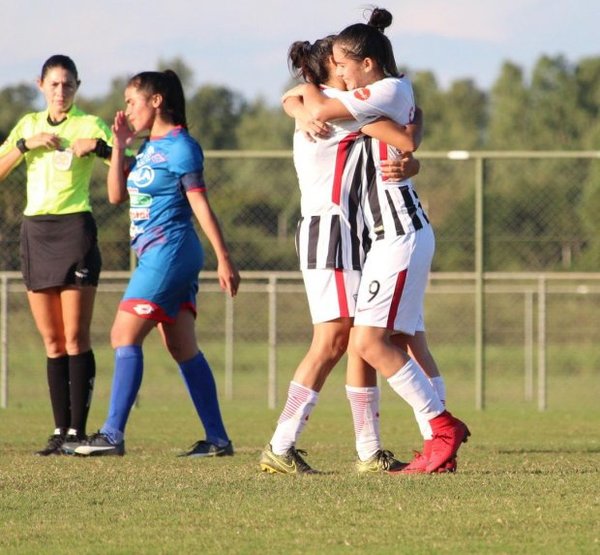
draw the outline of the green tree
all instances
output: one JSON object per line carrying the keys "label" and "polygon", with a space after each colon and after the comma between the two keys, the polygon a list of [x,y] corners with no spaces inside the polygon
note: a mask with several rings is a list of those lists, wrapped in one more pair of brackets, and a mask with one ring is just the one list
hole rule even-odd
{"label": "green tree", "polygon": [[578,106],[579,95],[573,67],[561,56],[553,57],[543,56],[538,61],[533,71],[528,104],[528,123],[530,148],[555,150],[560,148],[573,149],[578,147],[582,118],[582,113]]}
{"label": "green tree", "polygon": [[34,109],[34,105],[39,93],[37,88],[33,85],[21,84],[22,85],[10,86],[0,90],[0,143],[4,140],[16,123],[20,116]]}
{"label": "green tree", "polygon": [[237,149],[239,146],[236,132],[240,123],[241,116],[246,111],[246,102],[240,95],[225,87],[213,85],[207,85],[198,89],[187,101],[187,113],[190,131],[200,142],[205,150],[220,150]]}
{"label": "green tree", "polygon": [[469,79],[452,82],[449,90],[443,95],[443,122],[440,131],[445,148],[454,150],[458,149],[470,150],[482,147],[485,134],[485,128],[487,121],[487,115],[486,94],[478,89],[473,81]]}
{"label": "green tree", "polygon": [[521,68],[507,61],[502,67],[500,75],[492,87],[489,102],[489,118],[487,144],[490,149],[520,150],[529,148],[529,134],[527,126],[528,93]]}
{"label": "green tree", "polygon": [[430,72],[417,72],[413,77],[413,87],[415,95],[416,104],[421,108],[424,114],[424,136],[422,148],[428,150],[435,150],[444,148],[441,144],[443,123],[444,119],[442,98],[444,94],[440,90],[434,75]]}

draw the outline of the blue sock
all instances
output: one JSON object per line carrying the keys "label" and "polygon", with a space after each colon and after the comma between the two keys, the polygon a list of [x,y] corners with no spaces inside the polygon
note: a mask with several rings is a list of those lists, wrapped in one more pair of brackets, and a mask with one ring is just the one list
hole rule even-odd
{"label": "blue sock", "polygon": [[143,353],[140,345],[130,345],[119,347],[115,350],[115,363],[108,416],[106,421],[100,431],[107,436],[112,443],[119,443],[123,438],[126,425],[130,411],[134,403],[142,381],[143,371]]}
{"label": "blue sock", "polygon": [[229,441],[221,415],[218,400],[216,386],[212,371],[202,352],[199,352],[195,357],[179,364],[180,371],[201,421],[205,429],[207,441],[214,443],[220,446],[226,445]]}

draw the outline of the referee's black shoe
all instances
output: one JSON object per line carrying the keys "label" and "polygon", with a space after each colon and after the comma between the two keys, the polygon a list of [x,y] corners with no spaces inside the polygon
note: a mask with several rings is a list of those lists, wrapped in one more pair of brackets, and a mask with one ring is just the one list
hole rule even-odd
{"label": "referee's black shoe", "polygon": [[46,447],[41,450],[35,452],[35,455],[39,456],[60,455],[62,454],[62,446],[64,442],[65,438],[64,433],[55,433],[49,437]]}

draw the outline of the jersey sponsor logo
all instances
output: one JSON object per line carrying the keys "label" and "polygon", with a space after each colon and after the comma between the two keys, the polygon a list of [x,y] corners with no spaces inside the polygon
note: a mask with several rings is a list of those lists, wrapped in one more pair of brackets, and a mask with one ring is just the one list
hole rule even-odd
{"label": "jersey sponsor logo", "polygon": [[139,167],[145,166],[152,162],[162,162],[167,160],[166,155],[156,150],[153,145],[148,145],[146,149],[142,152],[136,155],[136,165]]}
{"label": "jersey sponsor logo", "polygon": [[130,173],[129,179],[138,187],[143,188],[149,186],[153,182],[154,178],[154,169],[149,166],[141,166],[134,171]]}
{"label": "jersey sponsor logo", "polygon": [[150,161],[154,164],[158,164],[167,161],[167,157],[162,153],[160,152],[156,152],[150,157]]}
{"label": "jersey sponsor logo", "polygon": [[141,303],[133,306],[132,308],[135,313],[141,315],[147,315],[152,314],[155,310],[155,309],[151,304],[147,303]]}
{"label": "jersey sponsor logo", "polygon": [[129,231],[130,235],[130,238],[133,239],[139,235],[143,233],[143,228],[134,224],[135,223],[131,223]]}
{"label": "jersey sponsor logo", "polygon": [[132,221],[143,220],[148,220],[150,217],[150,212],[149,208],[131,208],[129,212],[130,218]]}
{"label": "jersey sponsor logo", "polygon": [[366,88],[361,88],[354,91],[354,95],[357,99],[362,100],[366,100],[370,97],[371,93],[369,89],[365,87]]}
{"label": "jersey sponsor logo", "polygon": [[151,206],[153,199],[151,195],[137,192],[129,191],[130,203],[131,208],[143,208]]}

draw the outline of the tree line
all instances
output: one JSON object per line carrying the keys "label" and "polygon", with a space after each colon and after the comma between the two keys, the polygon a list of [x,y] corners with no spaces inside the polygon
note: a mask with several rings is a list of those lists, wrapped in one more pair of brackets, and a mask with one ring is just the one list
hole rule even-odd
{"label": "tree line", "polygon": [[[597,150],[600,143],[600,56],[572,62],[560,55],[539,57],[529,76],[516,63],[504,62],[490,90],[480,90],[473,79],[458,79],[443,89],[432,72],[401,68],[412,79],[417,103],[424,111],[425,135],[421,151],[470,150],[552,150]],[[494,164],[486,170],[486,208],[490,214],[485,232],[489,247],[486,263],[488,270],[595,269],[600,261],[600,242],[597,238],[596,214],[600,206],[600,168],[597,161],[567,161],[558,159]],[[289,161],[268,166],[256,159],[232,163],[224,160],[214,164],[211,173],[215,189],[224,186],[235,188],[236,196],[225,195],[218,212],[243,260],[245,269],[295,269],[293,234],[298,212],[295,175]],[[274,106],[260,98],[251,100],[226,87],[209,84],[191,87],[193,73],[182,59],[158,60],[157,69],[171,68],[178,72],[186,89],[188,118],[191,132],[206,150],[290,150],[292,145],[293,123],[278,105]],[[445,247],[436,257],[437,270],[472,270],[472,222],[461,222],[461,214],[471,212],[474,200],[472,191],[448,202],[430,202],[435,208],[436,233]],[[0,142],[5,137],[21,115],[40,106],[37,88],[34,83],[9,86],[0,90]],[[77,105],[111,123],[117,109],[122,109],[126,77],[115,77],[107,94],[97,98],[86,97],[84,89],[78,94]],[[421,173],[436,187],[429,195],[452,200],[454,185],[468,180],[461,166],[430,163]],[[14,219],[15,203],[0,196],[4,218]],[[0,241],[10,233],[0,230]],[[502,240],[506,248],[494,249]]]}
{"label": "tree line", "polygon": [[[539,58],[528,80],[522,68],[510,62],[504,63],[490,91],[479,90],[473,79],[466,78],[452,82],[447,89],[442,89],[432,71],[411,72],[409,68],[401,68],[412,79],[418,104],[425,113],[426,134],[421,148],[429,150],[477,149],[539,150],[594,149],[600,137],[600,121],[597,117],[600,104],[600,57],[587,58],[574,63],[560,55],[553,57],[543,56]],[[247,100],[240,93],[223,86],[205,84],[192,89],[193,72],[181,58],[158,61],[158,69],[169,67],[178,72],[186,89],[188,116],[192,130],[206,150],[239,150],[290,149],[293,125],[278,106],[269,105],[264,99]],[[8,86],[0,90],[0,139],[4,139],[19,115],[35,109],[38,93],[35,83]],[[123,94],[126,77],[112,78],[109,92],[102,97],[90,98],[81,90],[76,101],[81,107],[111,123],[116,109],[123,109]]]}

